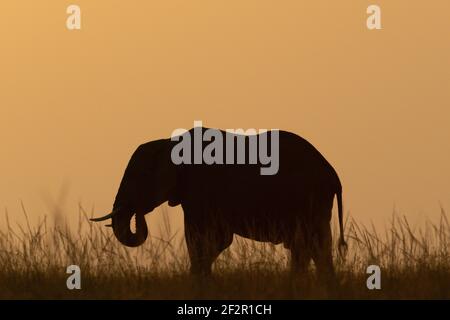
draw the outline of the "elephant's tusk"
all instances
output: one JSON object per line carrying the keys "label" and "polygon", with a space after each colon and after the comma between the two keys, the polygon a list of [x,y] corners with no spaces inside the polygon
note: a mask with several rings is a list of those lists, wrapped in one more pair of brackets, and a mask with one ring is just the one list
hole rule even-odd
{"label": "elephant's tusk", "polygon": [[91,218],[90,221],[97,222],[103,221],[111,218],[115,215],[115,211],[114,211],[109,214],[102,217],[96,218]]}

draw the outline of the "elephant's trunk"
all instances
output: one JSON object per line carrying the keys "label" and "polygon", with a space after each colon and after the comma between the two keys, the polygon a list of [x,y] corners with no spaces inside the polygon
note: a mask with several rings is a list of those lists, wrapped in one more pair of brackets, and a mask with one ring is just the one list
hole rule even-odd
{"label": "elephant's trunk", "polygon": [[112,227],[115,235],[118,240],[123,244],[130,247],[136,247],[142,245],[145,241],[148,235],[148,230],[145,219],[144,215],[140,214],[136,214],[135,218],[136,222],[136,229],[135,233],[132,232],[130,226],[131,220],[134,214],[135,213],[131,212],[121,210],[112,216]]}

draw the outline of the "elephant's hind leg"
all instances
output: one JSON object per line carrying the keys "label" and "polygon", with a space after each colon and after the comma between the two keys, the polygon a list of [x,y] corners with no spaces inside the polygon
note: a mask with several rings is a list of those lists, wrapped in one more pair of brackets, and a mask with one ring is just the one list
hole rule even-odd
{"label": "elephant's hind leg", "polygon": [[293,240],[287,245],[291,252],[291,272],[295,274],[299,274],[303,275],[307,273],[311,260],[311,252],[308,245],[308,241],[307,236],[304,232],[300,231],[301,232],[297,232],[295,236],[293,236]]}
{"label": "elephant's hind leg", "polygon": [[324,221],[318,225],[312,246],[312,257],[314,261],[317,271],[317,275],[319,279],[327,284],[334,284],[335,280],[335,272],[333,264],[332,249],[332,237],[330,224],[328,221]]}
{"label": "elephant's hind leg", "polygon": [[310,264],[311,258],[311,256],[308,251],[300,250],[297,248],[291,248],[291,271],[296,274],[304,275],[308,272],[308,268]]}

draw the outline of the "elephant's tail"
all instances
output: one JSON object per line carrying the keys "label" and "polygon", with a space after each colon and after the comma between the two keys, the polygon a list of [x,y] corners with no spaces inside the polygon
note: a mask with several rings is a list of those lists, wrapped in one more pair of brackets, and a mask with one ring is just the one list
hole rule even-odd
{"label": "elephant's tail", "polygon": [[341,187],[337,190],[336,194],[338,207],[338,214],[340,233],[339,245],[338,249],[341,256],[345,256],[347,249],[347,244],[344,238],[343,216],[343,210],[342,191],[342,187]]}

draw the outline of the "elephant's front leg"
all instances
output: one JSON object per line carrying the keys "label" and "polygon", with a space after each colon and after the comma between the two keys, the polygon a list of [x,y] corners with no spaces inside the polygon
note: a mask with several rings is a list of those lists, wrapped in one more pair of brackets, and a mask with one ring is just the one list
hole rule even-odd
{"label": "elephant's front leg", "polygon": [[185,234],[186,242],[191,264],[191,273],[195,275],[210,275],[212,264],[222,251],[230,245],[232,241],[232,233],[226,232],[220,229],[214,228],[214,224],[210,223],[206,220],[201,221],[194,219],[185,218]]}

